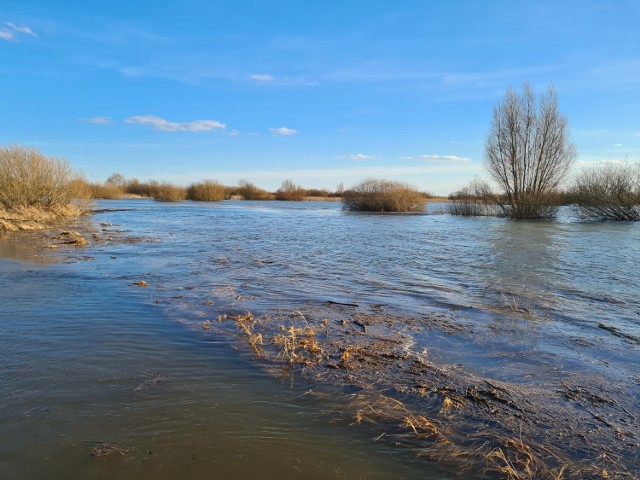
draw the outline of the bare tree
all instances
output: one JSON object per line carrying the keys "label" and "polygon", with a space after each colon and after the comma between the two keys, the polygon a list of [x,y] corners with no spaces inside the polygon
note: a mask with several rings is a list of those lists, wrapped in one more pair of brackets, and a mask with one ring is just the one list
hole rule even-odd
{"label": "bare tree", "polygon": [[113,173],[106,181],[107,184],[120,188],[124,188],[126,185],[126,179],[123,174],[117,173]]}
{"label": "bare tree", "polygon": [[513,89],[509,89],[502,100],[494,108],[492,123],[485,145],[485,168],[503,191],[496,199],[504,215],[515,218],[537,218],[554,216],[557,210],[555,192],[575,160],[576,153],[574,145],[570,140],[566,118],[558,112],[557,96],[553,87],[549,87],[538,101],[530,84],[524,84],[522,95],[518,95]]}
{"label": "bare tree", "polygon": [[285,179],[282,183],[280,189],[276,193],[276,200],[295,201],[300,201],[304,200],[306,193],[304,189],[297,185],[290,179]]}

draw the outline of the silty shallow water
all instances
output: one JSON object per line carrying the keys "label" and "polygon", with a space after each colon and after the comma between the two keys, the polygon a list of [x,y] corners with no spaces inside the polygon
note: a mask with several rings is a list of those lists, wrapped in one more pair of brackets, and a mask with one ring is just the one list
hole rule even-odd
{"label": "silty shallow water", "polygon": [[[596,374],[628,387],[625,395],[638,399],[638,344],[640,304],[637,294],[640,230],[636,224],[576,223],[568,216],[552,222],[515,222],[491,218],[457,218],[444,215],[361,215],[345,213],[332,203],[226,202],[222,204],[160,204],[145,200],[100,202],[98,207],[118,209],[95,214],[92,222],[105,224],[100,235],[118,234],[146,240],[98,244],[82,251],[54,253],[36,258],[65,257],[71,263],[51,265],[2,260],[0,284],[5,306],[0,316],[2,352],[0,416],[3,424],[0,466],[14,478],[92,478],[153,476],[172,479],[179,473],[208,479],[213,468],[222,476],[346,478],[437,478],[448,473],[383,443],[371,443],[363,430],[331,425],[324,408],[300,396],[309,385],[285,385],[266,377],[226,342],[191,328],[229,302],[255,312],[337,302],[350,303],[419,316],[441,311],[474,328],[474,338],[418,338],[436,359],[505,381],[546,381],[551,370]],[[98,459],[89,455],[93,442],[115,442],[126,452]],[[22,240],[13,240],[9,256],[29,258],[29,248],[20,248]],[[150,283],[149,290],[129,286],[140,278]],[[215,303],[212,309],[203,307],[204,300]]]}

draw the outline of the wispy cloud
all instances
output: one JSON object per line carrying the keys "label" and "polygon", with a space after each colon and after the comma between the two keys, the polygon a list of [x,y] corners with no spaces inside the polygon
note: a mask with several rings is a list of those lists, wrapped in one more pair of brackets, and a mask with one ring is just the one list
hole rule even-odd
{"label": "wispy cloud", "polygon": [[32,29],[24,25],[16,25],[10,22],[5,22],[5,25],[11,29],[12,29],[17,32],[35,37],[37,38],[38,36]]}
{"label": "wispy cloud", "polygon": [[9,22],[4,22],[5,27],[0,29],[0,39],[8,41],[18,41],[18,37],[22,35],[26,35],[31,36],[37,38],[38,36],[32,29],[24,25],[17,25],[13,23]]}
{"label": "wispy cloud", "polygon": [[344,158],[352,160],[368,160],[376,158],[374,157],[366,154],[360,153],[356,153],[354,154],[350,154],[345,156],[341,156],[337,158]]}
{"label": "wispy cloud", "polygon": [[125,123],[132,124],[138,124],[150,126],[155,129],[166,132],[188,131],[192,132],[211,131],[217,129],[225,129],[226,125],[220,122],[213,120],[198,120],[190,122],[177,122],[169,121],[164,118],[152,115],[146,115],[144,116],[133,116],[125,119]]}
{"label": "wispy cloud", "polygon": [[594,135],[602,135],[608,133],[608,130],[604,129],[575,129],[573,130],[576,134],[581,135],[585,135],[589,136]]}
{"label": "wispy cloud", "polygon": [[278,77],[268,74],[251,74],[249,79],[258,84],[267,84],[279,87],[305,87],[318,85],[318,82],[309,80],[303,77]]}
{"label": "wispy cloud", "polygon": [[235,137],[242,135],[241,134],[238,130],[234,129],[229,132],[229,134],[230,136]]}
{"label": "wispy cloud", "polygon": [[620,143],[616,143],[615,142],[614,147],[618,148],[623,146],[624,145]]}
{"label": "wispy cloud", "polygon": [[269,74],[252,74],[251,76],[250,74],[250,79],[256,82],[264,83],[265,82],[273,82],[276,78],[273,76]]}
{"label": "wispy cloud", "polygon": [[277,128],[271,128],[269,132],[273,135],[282,136],[291,136],[297,134],[298,132],[297,130],[288,128],[286,127],[281,127]]}
{"label": "wispy cloud", "polygon": [[453,155],[442,155],[426,154],[421,155],[404,157],[401,158],[405,159],[410,160],[421,160],[431,162],[444,162],[446,163],[451,162],[455,163],[460,162],[467,162],[472,159],[469,157],[464,157]]}
{"label": "wispy cloud", "polygon": [[82,122],[94,124],[105,125],[111,124],[111,117],[109,116],[98,116],[94,117],[84,118],[80,119]]}

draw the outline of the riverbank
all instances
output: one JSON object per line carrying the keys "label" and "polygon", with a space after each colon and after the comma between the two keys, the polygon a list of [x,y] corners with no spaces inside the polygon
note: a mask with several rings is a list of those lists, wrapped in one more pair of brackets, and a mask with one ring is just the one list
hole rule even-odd
{"label": "riverbank", "polygon": [[46,209],[34,207],[28,208],[20,208],[15,210],[9,211],[0,208],[0,235],[4,232],[19,231],[45,230],[53,227],[57,224],[63,223],[79,216],[84,213],[83,209],[74,205],[69,205],[64,207],[51,209]]}

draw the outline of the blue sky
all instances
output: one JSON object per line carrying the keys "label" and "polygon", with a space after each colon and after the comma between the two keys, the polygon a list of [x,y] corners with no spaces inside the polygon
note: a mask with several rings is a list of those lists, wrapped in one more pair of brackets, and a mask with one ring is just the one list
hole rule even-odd
{"label": "blue sky", "polygon": [[92,2],[3,0],[0,6],[0,144],[21,144],[37,147],[47,154],[65,157],[91,181],[102,181],[114,172],[141,179],[158,178],[185,184],[201,178],[214,178],[231,185],[244,177],[267,189],[276,189],[286,177],[303,186],[334,189],[340,181],[347,187],[368,176],[404,180],[437,194],[448,194],[482,172],[484,142],[495,103],[511,85],[519,89],[528,80],[539,92],[551,83],[557,88],[561,111],[566,115],[579,153],[577,167],[600,161],[640,160],[640,4],[639,0],[561,1],[344,1],[127,1]]}

